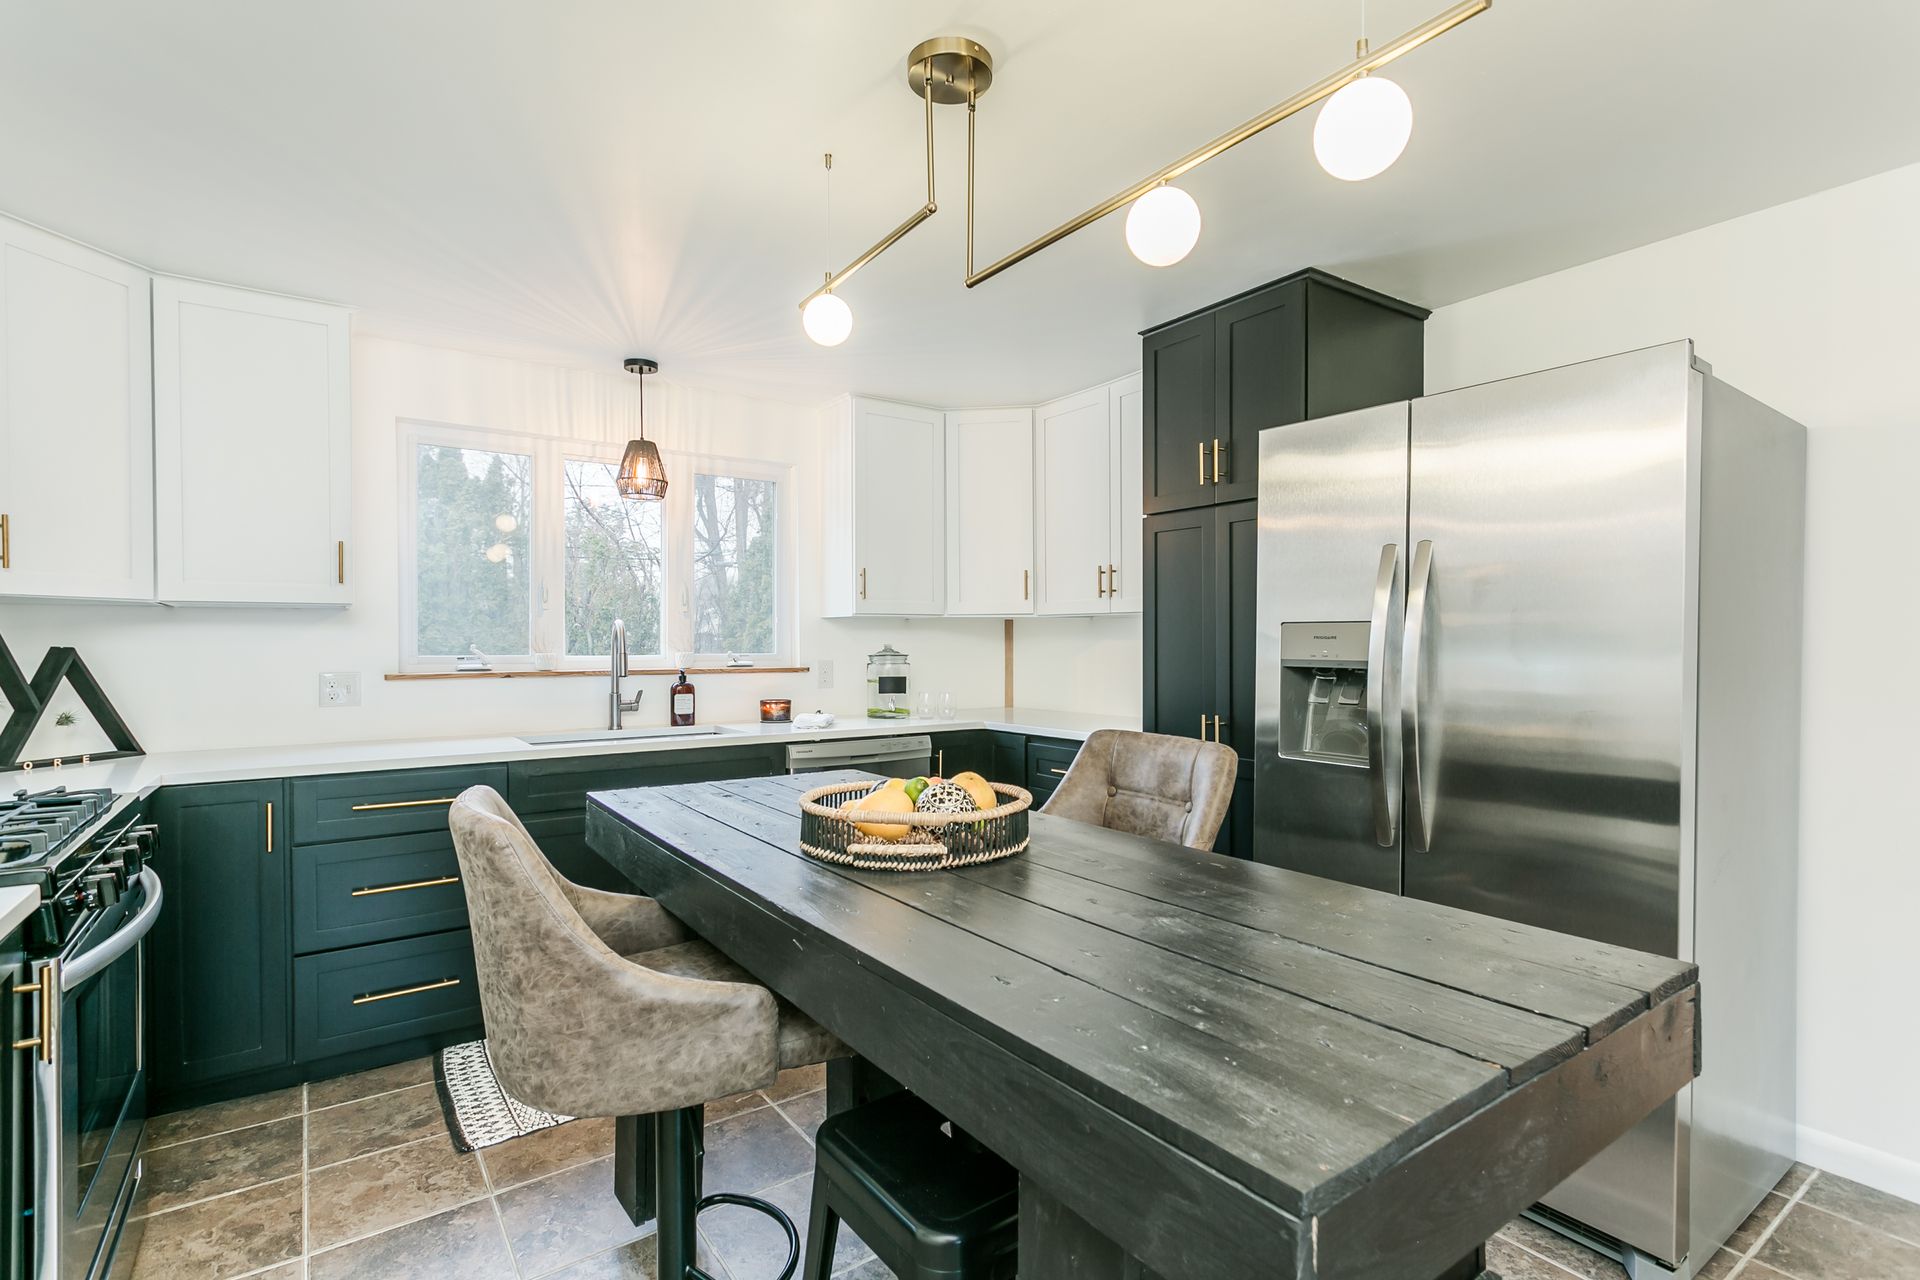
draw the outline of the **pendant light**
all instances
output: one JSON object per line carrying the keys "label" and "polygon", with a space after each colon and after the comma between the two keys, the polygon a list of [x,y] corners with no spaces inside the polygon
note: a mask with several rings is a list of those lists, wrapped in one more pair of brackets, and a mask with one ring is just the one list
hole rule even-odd
{"label": "pendant light", "polygon": [[642,378],[640,405],[640,436],[627,443],[616,477],[616,488],[623,498],[651,501],[663,501],[667,495],[668,483],[664,466],[656,445],[645,438],[644,376],[658,371],[657,361],[631,356],[624,361],[625,370]]}
{"label": "pendant light", "polygon": [[[1317,160],[1328,174],[1345,181],[1362,181],[1376,176],[1395,163],[1409,142],[1414,114],[1408,95],[1395,81],[1365,72],[1329,97],[1317,117],[1314,132],[1314,149]],[[1366,60],[1370,51],[1365,31],[1365,0],[1361,0],[1361,35],[1356,45],[1356,61]]]}
{"label": "pendant light", "polygon": [[1201,211],[1191,195],[1179,188],[1163,183],[1142,195],[1133,204],[1125,221],[1125,238],[1130,251],[1144,264],[1158,268],[1173,265],[1187,257],[1197,242],[1202,223]]}
{"label": "pendant light", "polygon": [[[832,292],[832,274],[830,270],[826,273],[827,286],[822,291],[808,300],[802,311],[803,327],[809,338],[819,345],[830,347],[840,345],[850,334],[853,322],[852,313],[846,302]],[[824,166],[826,174],[826,239],[830,253],[831,239],[831,181],[832,153],[824,153]]]}

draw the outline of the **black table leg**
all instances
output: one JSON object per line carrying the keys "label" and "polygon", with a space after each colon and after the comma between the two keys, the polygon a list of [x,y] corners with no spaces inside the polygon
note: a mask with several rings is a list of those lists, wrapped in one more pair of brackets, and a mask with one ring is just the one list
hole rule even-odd
{"label": "black table leg", "polygon": [[623,1116],[616,1120],[614,1163],[616,1197],[634,1225],[642,1225],[656,1216],[655,1158],[656,1117],[652,1115]]}
{"label": "black table leg", "polygon": [[901,1091],[903,1086],[864,1058],[855,1056],[827,1061],[826,1066],[826,1101],[828,1114],[832,1115]]}

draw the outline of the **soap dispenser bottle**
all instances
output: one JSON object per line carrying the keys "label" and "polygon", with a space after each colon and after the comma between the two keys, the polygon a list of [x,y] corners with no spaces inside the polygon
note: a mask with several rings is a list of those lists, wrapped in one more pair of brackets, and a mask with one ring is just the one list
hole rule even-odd
{"label": "soap dispenser bottle", "polygon": [[686,671],[682,669],[679,674],[677,683],[673,685],[670,692],[671,724],[676,727],[691,726],[695,723],[695,687],[688,679]]}

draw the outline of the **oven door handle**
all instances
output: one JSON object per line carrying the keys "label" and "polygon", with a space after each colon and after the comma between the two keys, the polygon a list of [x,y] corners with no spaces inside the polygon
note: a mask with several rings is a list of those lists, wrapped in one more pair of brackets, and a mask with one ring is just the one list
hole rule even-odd
{"label": "oven door handle", "polygon": [[151,929],[161,908],[163,897],[162,883],[151,867],[141,870],[137,879],[145,895],[145,901],[136,914],[112,934],[106,941],[76,957],[61,968],[60,983],[62,992],[71,992],[97,975],[132,949]]}

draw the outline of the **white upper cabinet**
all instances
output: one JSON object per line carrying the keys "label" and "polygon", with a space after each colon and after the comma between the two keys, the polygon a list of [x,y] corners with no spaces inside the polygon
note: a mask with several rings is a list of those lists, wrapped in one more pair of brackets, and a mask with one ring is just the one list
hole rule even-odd
{"label": "white upper cabinet", "polygon": [[348,544],[351,423],[349,392],[349,313],[342,308],[228,287],[159,277],[153,281],[153,358],[157,595],[164,602],[306,605],[346,605],[353,548]]}
{"label": "white upper cabinet", "polygon": [[1136,376],[1054,401],[1035,410],[1034,443],[1036,534],[1036,611],[1041,614],[1076,615],[1140,611],[1141,493],[1141,380]]}
{"label": "white upper cabinet", "polygon": [[1030,408],[955,411],[945,415],[946,553],[946,612],[950,615],[1016,616],[1033,613],[1034,415]]}
{"label": "white upper cabinet", "polygon": [[149,601],[154,583],[151,407],[148,274],[130,264],[12,221],[0,219],[0,596]]}
{"label": "white upper cabinet", "polygon": [[944,613],[944,415],[934,410],[859,397],[846,397],[830,409],[823,506],[823,616],[923,616]]}

